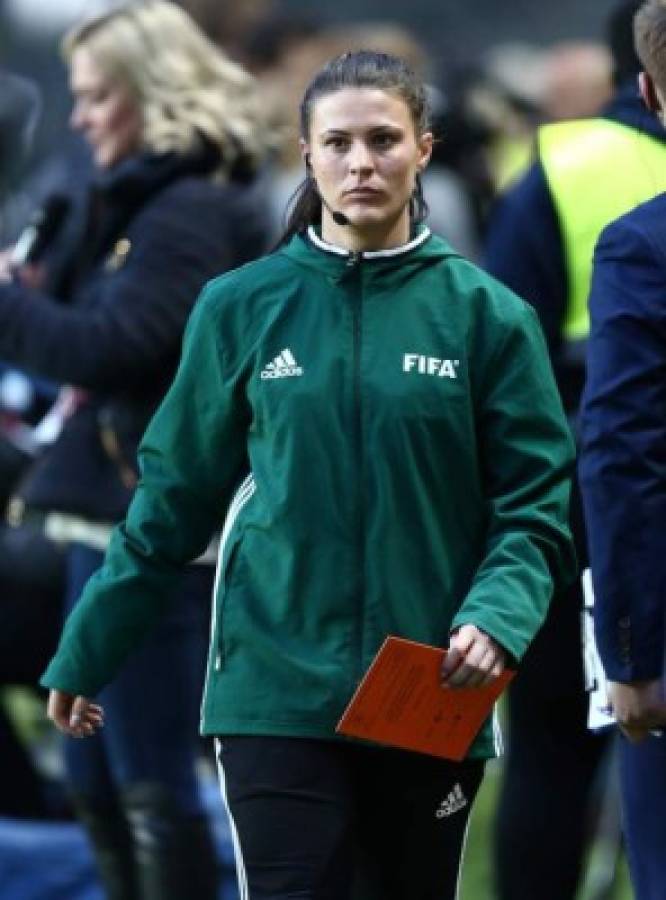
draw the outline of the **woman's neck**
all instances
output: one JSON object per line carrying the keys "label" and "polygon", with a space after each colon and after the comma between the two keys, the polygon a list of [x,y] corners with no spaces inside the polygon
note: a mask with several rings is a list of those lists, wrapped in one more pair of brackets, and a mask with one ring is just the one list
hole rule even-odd
{"label": "woman's neck", "polygon": [[411,224],[408,212],[402,213],[393,224],[382,223],[374,227],[365,225],[361,228],[348,221],[344,224],[335,221],[331,213],[325,207],[322,211],[321,226],[321,236],[323,240],[334,246],[342,248],[354,253],[365,251],[392,249],[403,245],[409,241]]}

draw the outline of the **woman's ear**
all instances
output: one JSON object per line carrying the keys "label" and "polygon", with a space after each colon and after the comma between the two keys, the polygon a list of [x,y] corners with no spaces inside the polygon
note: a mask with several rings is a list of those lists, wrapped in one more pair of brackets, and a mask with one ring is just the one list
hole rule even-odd
{"label": "woman's ear", "polygon": [[311,157],[309,145],[302,137],[299,141],[300,152],[304,162],[306,169],[309,175],[311,169]]}
{"label": "woman's ear", "polygon": [[421,173],[425,170],[430,160],[432,154],[434,138],[432,132],[424,132],[420,137],[418,141],[418,146],[419,158],[417,164],[418,171]]}
{"label": "woman's ear", "polygon": [[647,72],[641,71],[638,76],[638,83],[639,91],[647,109],[654,114],[659,114],[662,108],[654,81]]}

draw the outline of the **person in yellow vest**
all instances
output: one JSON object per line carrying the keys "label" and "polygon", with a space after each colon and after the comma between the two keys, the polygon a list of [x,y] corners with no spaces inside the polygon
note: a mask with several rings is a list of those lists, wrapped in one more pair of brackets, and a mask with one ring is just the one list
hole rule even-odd
{"label": "person in yellow vest", "polygon": [[[616,91],[612,102],[598,117],[543,126],[537,134],[537,159],[527,173],[499,202],[489,223],[484,262],[488,270],[536,307],[547,339],[564,404],[575,432],[584,376],[584,353],[589,324],[587,306],[594,246],[601,231],[611,220],[666,189],[666,138],[656,119],[642,106],[637,87],[637,75],[641,68],[633,46],[632,20],[640,2],[625,0],[616,7],[609,23],[609,43],[614,58]],[[509,706],[510,740],[496,823],[496,868],[500,900],[567,900],[575,895],[582,869],[592,791],[610,737],[589,732],[580,640],[581,589],[578,584],[553,600],[547,621],[531,648],[512,687]],[[581,570],[588,565],[580,502],[575,491],[572,519]]]}

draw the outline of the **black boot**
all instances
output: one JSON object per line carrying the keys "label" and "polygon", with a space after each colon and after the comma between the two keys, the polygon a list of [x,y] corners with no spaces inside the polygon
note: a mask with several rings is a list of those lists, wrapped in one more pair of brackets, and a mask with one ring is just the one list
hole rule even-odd
{"label": "black boot", "polygon": [[78,819],[84,827],[91,842],[95,860],[107,900],[140,900],[137,888],[134,858],[131,833],[124,811],[119,804],[97,804],[81,795],[74,795],[71,800]]}
{"label": "black boot", "polygon": [[140,784],[124,792],[123,804],[132,834],[140,898],[146,900],[215,900],[218,896],[219,866],[209,823],[205,815],[184,816],[177,808],[169,794],[160,784]]}

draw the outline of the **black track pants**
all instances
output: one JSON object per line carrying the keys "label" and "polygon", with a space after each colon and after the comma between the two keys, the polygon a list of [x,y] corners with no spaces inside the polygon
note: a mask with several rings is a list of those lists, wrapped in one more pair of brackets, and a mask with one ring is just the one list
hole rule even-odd
{"label": "black track pants", "polygon": [[216,741],[222,791],[234,832],[241,900],[405,900],[452,900],[456,896],[461,859],[471,806],[483,776],[484,761],[456,763],[411,753],[350,743],[292,738],[234,736]]}

